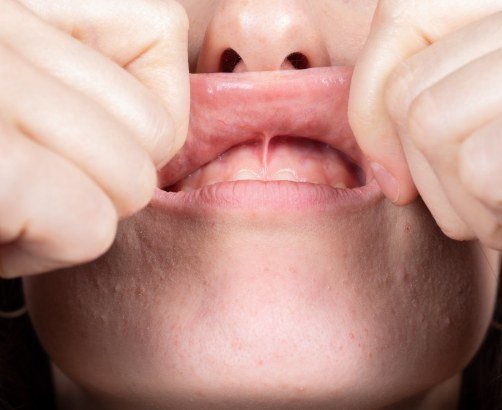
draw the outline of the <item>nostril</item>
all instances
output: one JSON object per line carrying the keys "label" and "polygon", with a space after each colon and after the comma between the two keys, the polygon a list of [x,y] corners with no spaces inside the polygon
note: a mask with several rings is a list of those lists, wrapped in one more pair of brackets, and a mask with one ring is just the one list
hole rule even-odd
{"label": "nostril", "polygon": [[243,60],[238,53],[234,50],[228,47],[222,54],[220,62],[220,72],[228,73],[232,73],[235,69],[238,64]]}
{"label": "nostril", "polygon": [[287,58],[287,59],[295,69],[301,70],[310,68],[310,64],[308,59],[304,54],[299,52],[297,52],[290,54]]}

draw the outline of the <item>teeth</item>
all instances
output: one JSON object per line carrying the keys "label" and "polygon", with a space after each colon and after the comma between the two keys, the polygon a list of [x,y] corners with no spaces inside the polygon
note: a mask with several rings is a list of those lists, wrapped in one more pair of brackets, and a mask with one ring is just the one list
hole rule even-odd
{"label": "teeth", "polygon": [[242,169],[236,174],[235,175],[233,179],[234,181],[247,180],[257,180],[262,179],[260,175],[257,173],[251,170],[247,169]]}
{"label": "teeth", "polygon": [[334,184],[334,188],[341,189],[347,189],[347,185],[343,183],[340,182],[338,183],[335,185]]}
{"label": "teeth", "polygon": [[280,181],[288,181],[299,182],[300,180],[298,176],[294,170],[290,169],[282,169],[278,171],[277,171],[271,179],[273,180]]}

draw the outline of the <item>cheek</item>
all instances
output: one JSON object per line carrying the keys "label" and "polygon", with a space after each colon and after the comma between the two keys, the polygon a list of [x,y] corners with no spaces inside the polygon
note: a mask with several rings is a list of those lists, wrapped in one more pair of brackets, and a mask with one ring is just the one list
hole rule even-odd
{"label": "cheek", "polygon": [[153,396],[160,401],[192,393],[215,398],[223,393],[236,397],[320,397],[340,405],[387,403],[422,391],[459,371],[465,366],[479,345],[489,323],[497,281],[475,244],[450,242],[437,229],[421,204],[399,209],[381,202],[368,214],[341,221],[329,214],[258,219],[236,214],[229,217],[162,215],[151,209],[122,225],[115,246],[106,256],[91,265],[25,280],[25,291],[33,323],[49,355],[60,368],[89,390],[139,400]]}

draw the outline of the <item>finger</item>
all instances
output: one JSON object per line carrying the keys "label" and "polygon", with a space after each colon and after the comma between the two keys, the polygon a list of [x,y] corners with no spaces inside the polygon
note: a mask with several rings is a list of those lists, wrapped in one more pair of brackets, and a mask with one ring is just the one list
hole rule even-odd
{"label": "finger", "polygon": [[461,181],[468,191],[484,204],[499,215],[502,223],[502,115],[475,131],[465,140],[461,146],[459,154],[459,165],[458,167]]}
{"label": "finger", "polygon": [[[502,45],[500,12],[448,35],[400,64],[389,81],[385,97],[389,112],[401,136],[409,167],[412,171],[413,179],[429,209],[444,232],[449,236],[456,239],[474,239],[475,233],[455,210],[442,187],[451,183],[441,183],[427,158],[434,155],[440,167],[443,160],[447,168],[456,169],[456,159],[458,143],[461,138],[493,116],[498,104],[494,86],[497,82],[497,68],[492,75],[482,76],[484,83],[475,84],[471,79],[480,77],[479,72],[486,72],[484,60],[448,81],[441,83],[444,78],[478,58],[497,50]],[[412,139],[407,137],[409,124],[416,129],[411,134]],[[430,89],[435,83],[440,83],[438,87]],[[471,101],[483,101],[479,104],[472,104]]]}
{"label": "finger", "polygon": [[[182,105],[180,101],[173,101],[170,94],[168,101],[162,98],[120,67],[119,64],[127,65],[130,61],[142,59],[141,55],[150,56],[157,48],[158,38],[143,34],[151,31],[151,21],[139,28],[130,23],[137,14],[137,9],[127,10],[119,6],[120,2],[77,2],[65,3],[46,1],[25,4],[39,10],[48,9],[61,18],[74,22],[80,17],[80,25],[66,26],[70,33],[76,33],[89,41],[98,50],[94,50],[44,22],[20,5],[9,0],[0,0],[9,6],[0,18],[0,37],[32,63],[48,71],[70,85],[89,95],[118,117],[133,130],[138,139],[149,152],[157,166],[161,166],[173,155],[177,148],[175,132],[181,127],[172,116],[180,110]],[[154,66],[152,61],[152,65],[143,67],[147,78],[153,71],[162,69],[164,76],[156,79],[155,86],[159,88],[183,89],[183,81],[173,84],[175,74],[171,78],[165,73],[177,73],[181,78],[184,74],[188,82],[188,71],[178,74],[179,66]],[[123,52],[126,48],[124,37],[129,39],[127,43],[131,52],[106,56],[102,54],[118,44]],[[174,24],[157,36],[173,37],[168,40],[174,42],[178,40],[174,35],[180,28]],[[111,14],[105,17],[101,10],[112,5],[116,6]],[[28,27],[15,36],[9,35],[20,26]],[[187,64],[186,49],[175,61],[182,60]],[[83,18],[78,11],[87,11],[88,19]],[[89,22],[99,25],[98,31]],[[107,37],[100,37],[103,33],[110,33]],[[163,64],[165,59],[154,63]],[[41,42],[49,46],[40,47]]]}
{"label": "finger", "polygon": [[[421,93],[449,75],[471,62],[502,48],[502,12],[487,17],[450,34],[409,58],[398,65],[387,82],[387,88],[385,92],[386,107],[399,133],[408,127],[408,117],[411,104],[417,97]],[[449,130],[449,126],[457,127],[458,123],[449,121],[440,130]],[[475,93],[469,78],[465,78],[466,82],[462,87],[469,87]],[[445,119],[453,119],[449,114]],[[476,78],[479,73],[473,73]]]}
{"label": "finger", "polygon": [[65,159],[35,143],[21,134],[12,126],[0,124],[0,143],[3,159],[0,163],[0,215],[9,215],[0,219],[0,242],[9,244],[0,245],[0,270],[3,278],[10,278],[49,271],[73,264],[83,263],[92,260],[106,251],[114,239],[117,220],[115,208],[109,199],[93,181]]}
{"label": "finger", "polygon": [[0,61],[9,61],[9,64],[0,64],[0,112],[10,117],[15,124],[33,139],[68,159],[91,177],[111,198],[121,216],[130,215],[147,205],[151,198],[156,184],[155,169],[148,155],[134,139],[129,131],[93,101],[29,65],[9,50],[0,46]]}
{"label": "finger", "polygon": [[[451,74],[423,92],[412,102],[409,114],[408,127],[410,133],[401,133],[412,173],[416,184],[425,202],[440,226],[447,235],[455,239],[486,238],[488,234],[484,231],[494,224],[494,214],[471,195],[467,195],[466,190],[459,178],[459,149],[466,136],[471,134],[502,113],[502,97],[498,88],[493,86],[498,81],[502,67],[502,51],[495,51],[468,64]],[[455,105],[455,110],[450,109]]]}
{"label": "finger", "polygon": [[[349,107],[349,118],[357,140],[364,152],[373,163],[380,164],[375,175],[386,195],[397,204],[407,204],[415,198],[416,194],[399,139],[385,106],[385,97],[386,84],[390,76],[399,63],[451,32],[467,24],[500,11],[502,6],[499,0],[470,2],[460,2],[453,0],[440,2],[428,1],[421,2],[384,0],[379,2],[375,15],[370,35],[356,66],[352,83]],[[391,176],[385,180],[380,172],[383,167]],[[391,183],[394,178],[395,184]]]}
{"label": "finger", "polygon": [[408,126],[413,143],[423,151],[432,160],[439,155],[439,162],[444,162],[444,153],[439,149],[446,145],[456,148],[464,137],[496,117],[502,110],[502,94],[497,86],[502,68],[502,49],[499,49],[468,64],[454,72],[418,95],[411,104],[408,114]]}

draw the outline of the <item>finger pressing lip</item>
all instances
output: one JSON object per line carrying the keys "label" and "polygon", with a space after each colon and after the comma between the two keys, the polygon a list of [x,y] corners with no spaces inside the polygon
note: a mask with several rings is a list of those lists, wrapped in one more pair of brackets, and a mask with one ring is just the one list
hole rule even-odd
{"label": "finger pressing lip", "polygon": [[[395,202],[403,206],[416,198],[417,192],[399,138],[386,105],[387,82],[395,83],[405,91],[409,91],[409,68],[406,60],[448,34],[468,24],[501,11],[497,1],[475,2],[460,2],[453,0],[439,2],[379,1],[372,25],[372,29],[365,46],[358,60],[354,75],[349,107],[349,117],[357,140],[365,154],[395,179],[398,183],[399,199]],[[406,101],[391,99],[391,111],[407,111]],[[403,75],[396,75],[395,70],[401,63]],[[396,190],[389,190],[391,200]],[[461,50],[458,54],[465,55],[469,53]],[[428,67],[435,68],[434,63],[429,63]],[[438,54],[442,60],[445,55]]]}
{"label": "finger pressing lip", "polygon": [[[181,129],[180,118],[174,118],[171,109],[176,108],[176,117],[182,116],[177,112],[184,106],[188,113],[188,96],[181,98],[188,93],[188,68],[181,69],[181,60],[186,67],[186,49],[170,67],[167,61],[156,60],[155,56],[165,51],[165,47],[158,46],[149,48],[147,40],[132,49],[137,49],[138,55],[128,55],[129,59],[123,64],[131,63],[131,71],[139,77],[141,73],[166,73],[165,77],[148,78],[149,74],[142,74],[145,84],[117,64],[115,60],[88,46],[43,21],[34,14],[16,2],[7,2],[0,16],[0,39],[34,66],[56,77],[64,83],[92,99],[113,115],[128,128],[134,137],[150,155],[156,165],[161,166],[172,156],[178,144],[176,133]],[[111,33],[99,26],[90,28],[89,24],[81,24],[89,30],[94,30],[95,47],[111,48],[108,43],[115,42],[120,32]],[[159,95],[152,91],[156,88],[178,89],[180,99],[173,94],[169,104],[162,100],[163,95]],[[130,38],[130,20],[120,25]],[[97,12],[103,8],[96,5],[94,8],[85,2],[85,9]],[[80,27],[71,27],[71,31],[85,36]],[[97,19],[108,28],[116,25]],[[99,38],[99,33],[107,33],[103,38]],[[152,43],[156,44],[156,38],[151,38]],[[114,55],[116,60],[120,60],[119,56]],[[174,37],[173,44],[179,39]]]}

